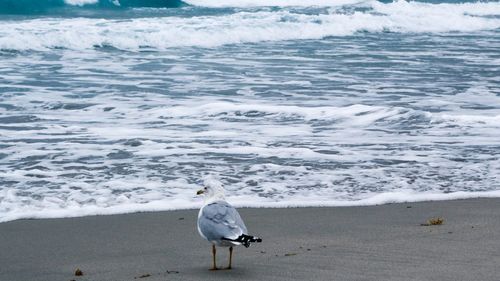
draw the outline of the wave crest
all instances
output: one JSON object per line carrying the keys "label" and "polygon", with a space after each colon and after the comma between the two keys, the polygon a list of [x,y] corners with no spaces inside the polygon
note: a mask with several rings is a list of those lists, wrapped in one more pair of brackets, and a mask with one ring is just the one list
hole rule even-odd
{"label": "wave crest", "polygon": [[[333,36],[348,36],[361,32],[377,33],[384,32],[413,33],[450,33],[459,32],[494,31],[500,29],[500,3],[448,4],[429,4],[401,1],[388,4],[373,1],[363,9],[347,12],[343,9],[332,8],[321,14],[300,13],[283,9],[275,11],[262,10],[258,11],[239,11],[228,14],[211,16],[140,18],[123,20],[78,18],[66,19],[49,19],[45,18],[12,22],[0,22],[0,50],[45,50],[54,48],[75,49],[79,50],[103,47],[111,47],[124,50],[137,50],[144,49],[163,50],[175,47],[202,47],[209,48],[229,44],[252,43],[271,41],[321,39]],[[77,4],[84,0],[70,0]]]}
{"label": "wave crest", "polygon": [[265,6],[284,7],[291,7],[289,6],[302,7],[317,6],[328,7],[348,5],[357,4],[357,3],[366,2],[366,0],[316,0],[311,3],[311,1],[297,0],[215,0],[185,0],[185,2],[191,5],[196,6],[209,7],[213,8],[230,7],[261,7]]}

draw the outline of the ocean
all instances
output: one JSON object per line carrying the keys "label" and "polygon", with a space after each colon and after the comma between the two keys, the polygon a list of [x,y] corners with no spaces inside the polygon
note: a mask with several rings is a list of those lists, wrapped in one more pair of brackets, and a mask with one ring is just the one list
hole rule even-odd
{"label": "ocean", "polygon": [[24,218],[51,218],[193,208],[200,207],[202,199],[195,195],[205,175],[216,175],[225,186],[228,200],[240,207],[344,206],[481,197],[500,197],[500,2],[496,1],[247,0],[0,0],[0,222]]}

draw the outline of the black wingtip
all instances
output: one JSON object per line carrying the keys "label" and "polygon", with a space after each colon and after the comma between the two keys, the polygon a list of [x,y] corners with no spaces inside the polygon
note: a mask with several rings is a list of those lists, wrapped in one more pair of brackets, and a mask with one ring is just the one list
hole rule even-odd
{"label": "black wingtip", "polygon": [[243,234],[236,239],[221,238],[223,239],[221,240],[226,240],[240,243],[247,248],[249,247],[251,243],[258,242],[258,243],[262,242],[262,239],[254,236]]}

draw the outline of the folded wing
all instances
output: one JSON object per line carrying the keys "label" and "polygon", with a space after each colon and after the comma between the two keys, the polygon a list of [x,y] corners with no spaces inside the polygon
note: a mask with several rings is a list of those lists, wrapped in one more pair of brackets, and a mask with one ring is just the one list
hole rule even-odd
{"label": "folded wing", "polygon": [[224,201],[216,201],[205,206],[201,209],[198,221],[198,228],[200,232],[207,240],[220,242],[223,240],[235,240],[242,235],[247,233],[247,229],[244,223],[236,209],[228,203]]}

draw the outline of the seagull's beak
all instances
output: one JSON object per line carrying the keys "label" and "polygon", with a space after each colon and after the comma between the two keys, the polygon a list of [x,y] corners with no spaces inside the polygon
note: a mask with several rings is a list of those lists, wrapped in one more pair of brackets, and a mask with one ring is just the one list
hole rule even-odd
{"label": "seagull's beak", "polygon": [[204,194],[204,190],[202,189],[200,190],[198,190],[196,194],[197,195],[199,195]]}

